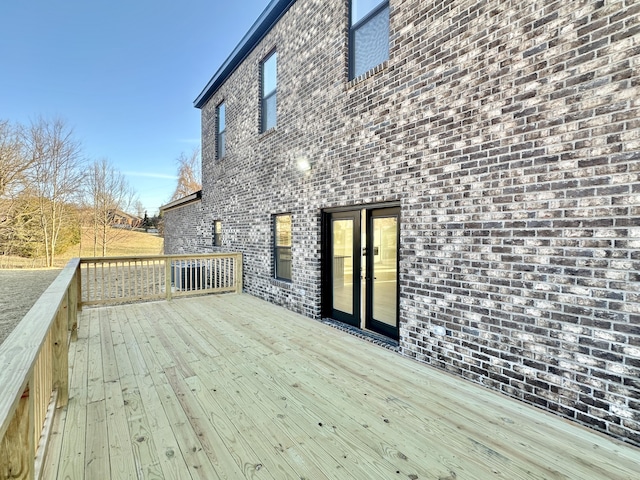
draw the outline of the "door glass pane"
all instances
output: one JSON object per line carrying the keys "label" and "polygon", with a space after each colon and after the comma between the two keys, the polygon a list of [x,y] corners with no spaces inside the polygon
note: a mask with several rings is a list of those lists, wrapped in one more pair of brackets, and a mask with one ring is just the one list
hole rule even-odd
{"label": "door glass pane", "polygon": [[332,271],[333,301],[333,309],[341,311],[349,314],[353,314],[353,238],[354,229],[353,220],[350,219],[332,220]]}
{"label": "door glass pane", "polygon": [[397,234],[398,222],[397,217],[373,217],[373,251],[371,257],[373,264],[373,290],[372,315],[374,319],[392,326],[396,326],[397,298]]}

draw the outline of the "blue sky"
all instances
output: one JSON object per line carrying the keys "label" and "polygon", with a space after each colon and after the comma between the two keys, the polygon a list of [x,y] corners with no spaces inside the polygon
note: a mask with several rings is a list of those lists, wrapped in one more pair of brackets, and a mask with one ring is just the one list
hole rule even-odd
{"label": "blue sky", "polygon": [[169,199],[175,187],[176,160],[181,152],[189,153],[200,144],[200,111],[193,107],[194,100],[268,4],[270,0],[243,0],[239,1],[203,0],[1,0],[0,5],[0,118],[25,124],[38,117],[64,119],[82,145],[84,154],[90,159],[107,159],[126,175],[151,216]]}

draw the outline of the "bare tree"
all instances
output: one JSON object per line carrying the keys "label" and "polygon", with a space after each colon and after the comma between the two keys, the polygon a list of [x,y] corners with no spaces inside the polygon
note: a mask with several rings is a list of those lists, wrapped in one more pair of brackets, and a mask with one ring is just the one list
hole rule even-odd
{"label": "bare tree", "polygon": [[138,198],[135,203],[134,210],[136,211],[136,215],[140,218],[143,218],[146,212],[144,206],[140,200]]}
{"label": "bare tree", "polygon": [[116,223],[116,218],[126,216],[126,212],[135,206],[137,199],[135,193],[126,180],[125,176],[106,160],[102,159],[94,162],[86,179],[86,193],[92,214],[91,219],[93,230],[93,254],[97,257],[98,247],[101,247],[101,255],[106,257],[108,244],[118,237],[118,230],[113,228]]}
{"label": "bare tree", "polygon": [[28,206],[23,202],[18,202],[19,193],[24,187],[24,173],[30,164],[24,154],[18,128],[5,120],[0,120],[0,252],[4,255],[11,255],[18,250],[20,240],[26,236],[26,232],[22,228],[30,219],[28,215],[29,211]]}
{"label": "bare tree", "polygon": [[20,137],[20,128],[12,125],[7,120],[0,120],[0,199],[6,195],[15,195],[24,183],[24,174],[31,164],[30,160],[25,156]]}
{"label": "bare tree", "polygon": [[29,195],[37,200],[37,219],[42,234],[47,266],[53,266],[60,234],[63,226],[67,227],[76,220],[73,202],[77,197],[83,177],[81,149],[79,143],[74,139],[72,130],[61,119],[47,120],[40,118],[23,131],[23,141],[30,164],[28,183]]}
{"label": "bare tree", "polygon": [[188,155],[182,152],[177,160],[178,166],[178,183],[170,201],[176,200],[198,191],[202,189],[201,180],[201,172],[200,149],[196,148]]}

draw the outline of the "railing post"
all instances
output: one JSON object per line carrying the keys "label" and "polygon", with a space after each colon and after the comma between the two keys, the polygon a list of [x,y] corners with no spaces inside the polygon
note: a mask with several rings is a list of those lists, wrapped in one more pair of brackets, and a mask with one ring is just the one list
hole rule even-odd
{"label": "railing post", "polygon": [[171,300],[171,261],[170,259],[165,257],[165,279],[164,277],[165,289],[166,299],[167,301]]}
{"label": "railing post", "polygon": [[58,406],[66,406],[68,402],[68,343],[67,339],[68,311],[68,306],[69,296],[67,291],[57,313],[52,332],[53,346],[53,356],[52,360],[53,366],[53,388],[58,390]]}
{"label": "railing post", "polygon": [[[82,262],[79,262],[78,265],[76,272],[77,278],[76,284],[77,286],[77,305],[78,311],[82,311],[82,267]],[[87,289],[89,288],[87,285]]]}
{"label": "railing post", "polygon": [[34,427],[34,400],[28,386],[20,400],[10,424],[0,444],[0,479],[24,479],[33,480],[35,476],[34,466],[35,450]]}
{"label": "railing post", "polygon": [[243,256],[241,252],[236,255],[236,284],[237,285],[236,289],[236,293],[242,293],[243,289]]}
{"label": "railing post", "polygon": [[71,333],[70,340],[77,340],[77,320],[79,304],[79,283],[77,279],[80,275],[80,267],[78,266],[75,273],[76,279],[71,281],[68,288],[68,312],[67,331]]}

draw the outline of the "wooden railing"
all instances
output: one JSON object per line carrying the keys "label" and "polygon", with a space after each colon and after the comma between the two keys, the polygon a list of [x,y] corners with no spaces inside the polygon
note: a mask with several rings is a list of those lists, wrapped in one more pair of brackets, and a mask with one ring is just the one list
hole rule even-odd
{"label": "wooden railing", "polygon": [[211,254],[131,257],[87,258],[81,260],[81,305],[107,304],[154,300],[188,295],[242,291],[242,256],[239,252],[229,254]]}
{"label": "wooden railing", "polygon": [[22,320],[0,346],[0,478],[18,478],[33,479],[39,476],[48,438],[47,430],[50,425],[56,407],[66,405],[68,401],[68,347],[70,337],[77,327],[78,284],[79,260],[73,259],[63,270]]}
{"label": "wooden railing", "polygon": [[35,479],[40,477],[55,408],[68,404],[68,364],[69,342],[77,335],[77,312],[82,306],[143,301],[186,295],[242,291],[242,254],[193,255],[72,259],[27,314],[0,346],[0,479]]}

